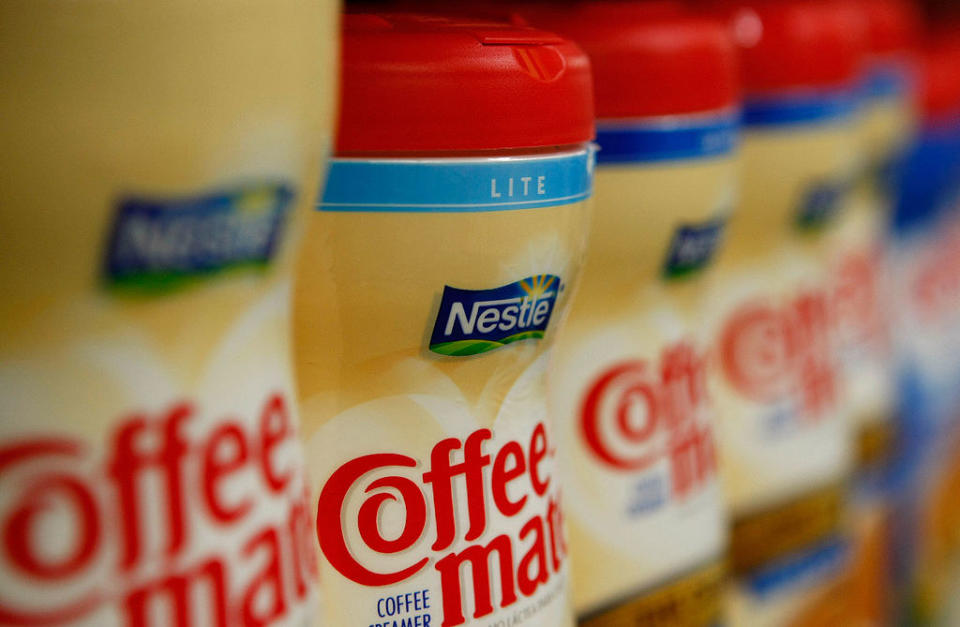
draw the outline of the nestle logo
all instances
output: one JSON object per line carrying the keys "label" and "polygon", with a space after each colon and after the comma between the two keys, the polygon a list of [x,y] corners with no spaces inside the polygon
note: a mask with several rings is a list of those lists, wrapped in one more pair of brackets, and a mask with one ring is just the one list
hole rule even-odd
{"label": "nestle logo", "polygon": [[199,196],[168,198],[129,197],[119,204],[108,246],[104,270],[107,281],[112,285],[151,291],[164,290],[179,286],[189,279],[243,266],[263,267],[271,260],[280,237],[288,207],[295,194],[289,186],[275,184],[262,184]]}
{"label": "nestle logo", "polygon": [[454,356],[467,356],[489,351],[520,340],[542,338],[551,318],[558,294],[563,290],[561,279],[554,275],[536,275],[526,279],[488,290],[466,290],[445,286],[430,342],[430,350],[439,354]]}
{"label": "nestle logo", "polygon": [[671,242],[664,268],[664,274],[669,278],[675,278],[696,273],[708,266],[714,257],[721,241],[726,223],[726,218],[717,218],[701,224],[685,225],[678,227]]}
{"label": "nestle logo", "polygon": [[852,179],[827,180],[821,181],[811,184],[804,194],[796,218],[799,228],[807,230],[816,230],[830,223],[841,210],[854,183]]}

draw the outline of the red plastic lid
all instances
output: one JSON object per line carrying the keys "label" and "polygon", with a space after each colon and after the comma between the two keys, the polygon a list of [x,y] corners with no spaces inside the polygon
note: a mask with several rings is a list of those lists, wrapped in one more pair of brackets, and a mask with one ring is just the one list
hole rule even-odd
{"label": "red plastic lid", "polygon": [[929,119],[942,119],[946,117],[956,117],[960,122],[960,34],[944,34],[932,36],[921,52],[919,67],[919,96],[924,116]]}
{"label": "red plastic lid", "polygon": [[602,119],[670,115],[710,111],[729,107],[737,102],[739,95],[736,50],[728,31],[721,22],[688,14],[680,2],[661,1],[643,2],[615,0],[594,0],[562,4],[525,4],[516,10],[528,23],[557,32],[577,42],[589,54],[594,73],[597,116]]}
{"label": "red plastic lid", "polygon": [[[466,16],[527,25],[527,21],[523,18],[523,14],[531,10],[539,10],[545,13],[564,13],[575,9],[576,5],[585,0],[395,0],[390,4],[399,11],[438,14],[449,16]],[[684,0],[620,0],[620,1],[599,1],[600,8],[596,11],[617,11],[621,16],[638,14],[648,16],[653,12],[677,13],[683,11],[685,7]]]}
{"label": "red plastic lid", "polygon": [[740,52],[741,74],[745,91],[752,95],[800,89],[829,89],[849,86],[861,75],[867,47],[866,23],[862,12],[851,9],[850,5],[834,0],[704,0],[701,5],[729,19]]}
{"label": "red plastic lid", "polygon": [[883,56],[899,54],[913,50],[918,43],[922,26],[922,18],[916,6],[908,0],[848,0],[856,5],[866,15],[867,39],[870,55]]}
{"label": "red plastic lid", "polygon": [[575,45],[553,34],[528,27],[430,16],[353,14],[344,16],[340,126],[337,153],[363,153],[437,151],[460,152],[553,147],[587,142],[594,137],[592,82],[587,56]]}

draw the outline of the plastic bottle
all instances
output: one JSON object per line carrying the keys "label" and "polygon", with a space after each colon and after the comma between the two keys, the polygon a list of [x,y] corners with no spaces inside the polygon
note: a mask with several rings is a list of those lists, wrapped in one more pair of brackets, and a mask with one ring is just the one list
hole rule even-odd
{"label": "plastic bottle", "polygon": [[943,618],[944,605],[956,592],[947,587],[954,579],[947,573],[960,542],[960,513],[956,505],[956,488],[960,483],[960,471],[957,467],[957,388],[958,307],[960,303],[960,265],[956,263],[957,219],[960,196],[960,75],[956,70],[960,61],[960,47],[952,37],[930,36],[922,51],[919,76],[921,115],[918,136],[907,156],[892,222],[891,260],[893,269],[896,352],[899,400],[898,415],[899,442],[890,482],[894,500],[894,550],[892,555],[899,606],[897,620],[930,625]]}
{"label": "plastic bottle", "polygon": [[561,331],[551,381],[551,410],[556,418],[573,564],[574,599],[581,626],[654,625],[669,615],[673,624],[708,626],[720,622],[727,533],[716,459],[712,405],[707,394],[706,338],[701,324],[706,284],[736,198],[739,113],[736,50],[723,23],[686,15],[676,5],[602,1],[520,8],[522,18],[575,40],[590,55],[595,78],[599,146],[594,215],[586,265],[568,320]]}
{"label": "plastic bottle", "polygon": [[851,494],[851,521],[853,534],[850,605],[852,621],[863,624],[883,624],[890,616],[892,594],[889,552],[889,507],[883,479],[895,448],[896,400],[890,305],[891,287],[886,233],[896,193],[896,176],[915,130],[915,48],[919,40],[920,18],[912,4],[902,0],[853,0],[846,5],[865,19],[869,51],[862,91],[860,118],[862,158],[858,179],[829,241],[832,284],[832,324],[840,356],[841,410],[853,429],[857,467]]}
{"label": "plastic bottle", "polygon": [[0,230],[3,234],[0,269],[0,537],[0,623],[7,625],[304,625],[315,613],[315,583],[290,352],[289,303],[293,257],[302,212],[313,198],[332,129],[337,3],[302,0],[171,1],[11,0],[0,3],[0,171]]}
{"label": "plastic bottle", "polygon": [[555,433],[546,411],[546,364],[584,253],[593,171],[593,115],[591,79],[586,55],[560,37],[530,28],[430,17],[358,14],[345,16],[341,120],[337,148],[321,202],[311,217],[296,292],[297,364],[309,463],[313,480],[327,625],[496,625],[519,619],[543,625],[572,625]]}
{"label": "plastic bottle", "polygon": [[858,165],[857,89],[863,61],[865,25],[838,3],[807,0],[772,1],[721,1],[706,4],[728,18],[739,46],[744,90],[742,195],[721,254],[712,305],[713,392],[717,402],[721,471],[732,516],[731,563],[736,578],[730,589],[729,617],[733,625],[772,625],[839,624],[843,622],[840,588],[848,553],[844,532],[845,481],[853,465],[849,429],[839,407],[840,387],[837,357],[830,326],[830,288],[826,245],[842,211]]}

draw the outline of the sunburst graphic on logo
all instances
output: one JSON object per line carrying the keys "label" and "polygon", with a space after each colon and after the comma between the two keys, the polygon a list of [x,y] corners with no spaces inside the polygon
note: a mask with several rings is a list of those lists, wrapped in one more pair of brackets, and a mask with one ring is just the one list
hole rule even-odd
{"label": "sunburst graphic on logo", "polygon": [[520,282],[520,287],[533,299],[537,299],[544,296],[558,277],[551,275],[542,274],[533,276],[526,280]]}
{"label": "sunburst graphic on logo", "polygon": [[263,185],[246,188],[237,194],[234,201],[238,211],[248,214],[258,215],[273,210],[278,201],[278,191],[276,186]]}

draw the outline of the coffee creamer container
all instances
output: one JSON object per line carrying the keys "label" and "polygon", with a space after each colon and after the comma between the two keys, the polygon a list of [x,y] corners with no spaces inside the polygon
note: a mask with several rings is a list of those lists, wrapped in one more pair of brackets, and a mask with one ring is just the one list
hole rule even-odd
{"label": "coffee creamer container", "polygon": [[300,213],[313,198],[331,130],[336,48],[336,3],[301,0],[198,2],[11,0],[0,3],[0,172],[0,230],[3,234],[0,273],[0,624],[43,626],[303,625],[315,612],[315,573],[294,393],[289,335],[291,273]]}
{"label": "coffee creamer container", "polygon": [[721,470],[732,515],[731,561],[735,577],[730,596],[730,620],[737,625],[804,625],[837,624],[839,603],[829,595],[845,566],[847,547],[841,533],[846,477],[853,463],[847,424],[839,409],[839,371],[830,328],[830,286],[825,241],[836,224],[857,166],[857,82],[861,73],[863,24],[838,4],[816,0],[789,0],[782,2],[717,2],[713,8],[728,16],[739,45],[745,93],[744,109],[742,199],[729,226],[712,301],[712,388],[718,408]]}
{"label": "coffee creamer container", "polygon": [[595,78],[599,146],[595,206],[586,266],[566,324],[561,331],[550,384],[551,410],[556,420],[573,564],[575,606],[582,625],[602,627],[671,624],[706,627],[721,620],[723,565],[727,534],[717,467],[712,407],[706,391],[706,359],[700,321],[703,291],[735,199],[738,116],[736,54],[724,24],[635,3],[592,2],[538,11],[529,9],[525,18],[577,41],[590,56]]}
{"label": "coffee creamer container", "polygon": [[891,480],[895,506],[894,525],[895,541],[893,556],[900,607],[899,619],[905,624],[955,624],[943,616],[945,603],[957,597],[947,586],[955,581],[947,571],[960,552],[960,510],[957,499],[960,476],[957,452],[958,351],[957,316],[960,306],[960,265],[955,254],[960,232],[957,223],[960,210],[960,51],[956,38],[930,38],[922,51],[918,80],[922,106],[918,135],[904,163],[900,193],[891,224],[898,386],[901,400],[898,414],[900,439]]}
{"label": "coffee creamer container", "polygon": [[345,17],[341,118],[338,145],[321,202],[311,217],[296,292],[297,359],[309,465],[312,476],[327,624],[342,627],[377,625],[570,625],[572,621],[555,432],[546,410],[545,366],[584,254],[592,180],[593,106],[588,58],[560,37],[530,28],[424,17],[356,14]]}
{"label": "coffee creamer container", "polygon": [[886,276],[884,252],[885,234],[895,191],[893,177],[914,132],[913,52],[920,20],[907,2],[898,0],[850,0],[846,6],[865,20],[869,53],[861,88],[860,136],[861,158],[857,180],[828,240],[832,279],[831,295],[835,338],[840,357],[841,411],[851,419],[860,474],[868,474],[883,465],[893,441],[894,390]]}
{"label": "coffee creamer container", "polygon": [[832,285],[830,289],[833,333],[840,360],[841,410],[851,426],[857,464],[851,495],[852,550],[850,602],[851,622],[876,626],[885,623],[892,608],[889,507],[884,481],[895,445],[895,386],[890,305],[892,291],[886,233],[895,196],[896,176],[914,130],[914,47],[918,41],[919,17],[912,5],[904,0],[849,0],[847,7],[865,19],[869,53],[861,88],[860,139],[862,154],[857,180],[828,243]]}

